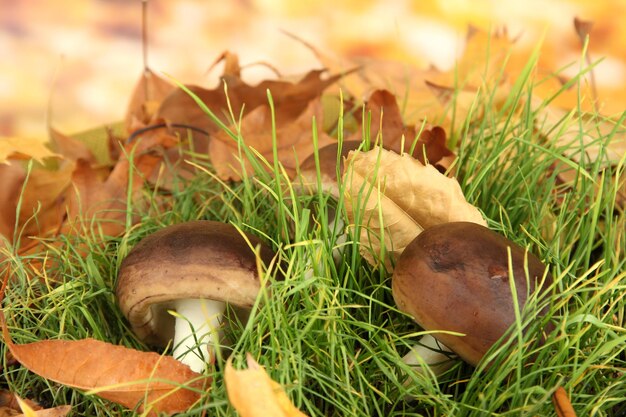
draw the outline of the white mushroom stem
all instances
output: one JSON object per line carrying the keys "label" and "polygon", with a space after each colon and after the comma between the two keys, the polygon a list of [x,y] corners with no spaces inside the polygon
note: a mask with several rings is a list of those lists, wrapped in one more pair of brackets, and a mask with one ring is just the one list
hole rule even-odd
{"label": "white mushroom stem", "polygon": [[177,313],[173,343],[173,357],[188,365],[193,371],[201,373],[214,356],[214,346],[218,344],[220,320],[225,310],[226,304],[219,301],[200,299],[182,299],[175,302],[173,306]]}
{"label": "white mushroom stem", "polygon": [[439,376],[452,367],[452,365],[456,362],[454,358],[455,354],[447,347],[440,342],[430,334],[425,334],[416,345],[412,347],[410,352],[403,357],[403,362],[411,366],[416,371],[421,373],[425,372],[423,366],[427,365],[431,370],[435,376]]}

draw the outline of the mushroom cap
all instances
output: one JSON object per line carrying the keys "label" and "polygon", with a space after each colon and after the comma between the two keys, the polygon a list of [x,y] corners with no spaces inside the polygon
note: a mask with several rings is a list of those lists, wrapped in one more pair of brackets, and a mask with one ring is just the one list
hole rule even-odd
{"label": "mushroom cap", "polygon": [[[430,227],[415,238],[405,249],[399,259],[392,278],[393,297],[401,310],[411,315],[420,326],[427,330],[438,330],[458,332],[466,336],[456,336],[440,332],[434,336],[469,363],[476,366],[491,346],[502,337],[515,320],[515,313],[509,281],[507,247],[511,248],[512,268],[519,307],[523,308],[528,295],[536,291],[546,268],[533,254],[527,253],[529,279],[527,283],[524,269],[526,250],[506,238],[478,224],[467,222],[453,222]],[[552,281],[549,275],[545,283]]]}
{"label": "mushroom cap", "polygon": [[136,245],[122,262],[119,270],[116,291],[117,300],[121,310],[130,323],[132,329],[142,340],[164,346],[173,336],[174,318],[166,312],[173,301],[181,299],[206,299],[222,301],[238,307],[251,308],[255,301],[260,287],[255,253],[252,248],[260,246],[260,258],[267,266],[274,256],[274,252],[257,237],[246,233],[251,246],[234,226],[214,221],[194,221],[166,227],[147,236]]}

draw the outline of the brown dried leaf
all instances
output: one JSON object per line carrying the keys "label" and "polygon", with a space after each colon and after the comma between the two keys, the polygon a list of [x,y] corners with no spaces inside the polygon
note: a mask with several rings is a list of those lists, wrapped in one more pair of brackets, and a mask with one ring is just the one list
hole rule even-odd
{"label": "brown dried leaf", "polygon": [[[344,74],[336,74],[322,80],[323,70],[314,70],[309,72],[297,83],[280,80],[266,80],[255,86],[248,85],[239,78],[238,72],[233,70],[232,65],[227,65],[223,80],[228,88],[228,98],[222,85],[212,89],[207,89],[197,86],[187,86],[210,110],[226,124],[230,124],[229,104],[236,118],[243,111],[244,116],[261,105],[268,105],[267,90],[271,92],[273,101],[276,108],[284,107],[287,118],[294,118],[305,110],[309,102],[319,96],[329,86],[341,78]],[[161,118],[172,124],[179,124],[196,127],[210,133],[216,131],[217,127],[189,95],[178,87],[165,99],[160,107],[156,117]],[[276,121],[281,122],[278,115]]]}
{"label": "brown dried leaf", "polygon": [[[29,399],[24,399],[20,398],[16,395],[6,390],[0,390],[0,409],[8,410],[12,410],[14,414],[9,414],[12,415],[19,414],[20,409],[20,402],[18,402],[18,397],[21,404],[25,404],[29,407],[34,410],[41,410],[42,408],[39,404]],[[1,412],[0,416],[2,416]]]}
{"label": "brown dried leaf", "polygon": [[[33,236],[44,236],[59,229],[66,213],[65,200],[65,195],[71,184],[72,176],[76,166],[75,162],[69,162],[63,164],[58,170],[38,169],[32,169],[22,195],[22,203],[19,215],[19,224],[26,226],[22,233],[24,237]],[[37,221],[29,221],[36,213]]]}
{"label": "brown dried leaf", "polygon": [[229,400],[241,417],[305,417],[307,416],[295,407],[279,384],[271,379],[264,369],[248,353],[247,358],[248,370],[234,370],[230,358],[226,365],[224,376]]}
{"label": "brown dried leaf", "polygon": [[[316,124],[319,128],[323,123],[323,109],[320,99],[310,101],[304,112],[294,119],[290,119],[286,116],[281,117],[280,125],[277,125],[276,131],[277,153],[279,160],[290,176],[295,173],[299,161],[303,161],[314,152],[312,133],[312,117],[316,118]],[[273,147],[271,114],[269,106],[264,105],[257,108],[245,116],[241,124],[241,134],[247,146],[255,150],[271,163],[273,163]],[[220,130],[213,138],[209,146],[210,159],[220,178],[237,180],[241,179],[241,163],[238,158],[237,143],[224,132]],[[318,129],[318,145],[321,148],[336,141]],[[245,161],[246,168],[250,173],[250,165]]]}
{"label": "brown dried leaf", "polygon": [[143,73],[135,86],[129,102],[124,121],[127,131],[131,132],[138,126],[144,125],[150,122],[153,118],[159,107],[163,101],[176,87],[167,80],[148,69]]}
{"label": "brown dried leaf", "polygon": [[345,187],[346,207],[350,223],[361,226],[360,239],[363,256],[373,265],[377,265],[381,248],[381,236],[386,252],[384,265],[391,270],[396,259],[410,242],[423,230],[431,226],[443,223],[457,221],[467,221],[487,225],[477,208],[467,202],[457,181],[440,173],[431,165],[424,165],[407,154],[401,155],[379,148],[366,152],[351,152],[348,158],[347,167],[343,177]]}
{"label": "brown dried leaf", "polygon": [[43,141],[36,139],[31,139],[12,137],[0,136],[0,165],[5,163],[10,159],[33,159],[41,163],[42,163],[45,158],[60,156],[50,150]]}
{"label": "brown dried leaf", "polygon": [[400,154],[409,151],[415,139],[419,135],[416,145],[411,155],[423,163],[438,164],[443,173],[455,159],[455,155],[447,148],[445,130],[438,126],[420,131],[414,126],[403,123],[402,115],[395,96],[387,90],[375,90],[365,104],[365,110],[371,113],[371,122],[370,133],[372,140],[379,135],[381,140],[376,144]]}
{"label": "brown dried leaf", "polygon": [[0,183],[3,185],[0,188],[0,235],[5,236],[10,242],[13,238],[16,216],[17,203],[26,175],[24,168],[17,161],[12,161],[7,164],[0,164]]}
{"label": "brown dried leaf", "polygon": [[[35,417],[64,417],[72,410],[72,406],[66,405],[64,406],[60,406],[48,409],[38,410],[31,414]],[[14,417],[30,417],[30,414],[19,414]]]}
{"label": "brown dried leaf", "polygon": [[172,137],[162,132],[155,132],[144,136],[136,143],[126,145],[126,154],[133,158],[131,162],[126,155],[120,159],[110,173],[94,168],[86,161],[78,160],[72,175],[72,187],[68,193],[67,200],[67,221],[62,230],[63,233],[83,233],[85,228],[99,227],[105,235],[115,236],[123,232],[127,215],[126,211],[129,187],[132,191],[130,198],[132,202],[137,202],[140,196],[143,184],[161,165],[163,156],[152,152],[156,149],[172,147],[176,142]]}
{"label": "brown dried leaf", "polygon": [[93,154],[85,144],[85,143],[62,133],[51,127],[49,129],[50,142],[53,148],[57,152],[65,158],[72,161],[76,161],[78,159],[82,159],[88,161],[93,164],[96,160]]}
{"label": "brown dried leaf", "polygon": [[92,339],[87,339],[76,341],[48,340],[26,344],[16,345],[10,339],[7,328],[3,325],[3,331],[5,342],[16,359],[26,368],[40,376],[64,385],[83,390],[95,390],[98,396],[122,405],[130,409],[149,410],[148,415],[155,416],[161,412],[169,414],[185,411],[200,398],[199,391],[206,379],[171,357],[159,355],[153,352],[142,352]]}
{"label": "brown dried leaf", "polygon": [[370,131],[371,139],[374,140],[380,135],[382,140],[382,146],[387,149],[393,149],[398,148],[403,135],[408,142],[412,141],[414,136],[414,129],[405,128],[401,112],[394,95],[387,90],[375,90],[369,97],[365,104],[365,111],[371,113],[371,122]]}
{"label": "brown dried leaf", "polygon": [[72,407],[67,405],[48,409],[35,409],[31,407],[27,401],[23,400],[18,397],[16,397],[23,414],[19,414],[15,417],[64,417],[70,412]]}
{"label": "brown dried leaf", "polygon": [[567,393],[563,387],[558,387],[554,393],[552,397],[552,401],[556,412],[558,417],[576,417],[576,413],[572,406],[567,394]]}

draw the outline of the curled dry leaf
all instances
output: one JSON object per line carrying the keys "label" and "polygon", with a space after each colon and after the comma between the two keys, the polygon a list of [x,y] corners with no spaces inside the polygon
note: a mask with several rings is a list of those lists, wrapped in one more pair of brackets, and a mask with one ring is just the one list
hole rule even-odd
{"label": "curled dry leaf", "polygon": [[350,152],[343,177],[345,187],[346,207],[349,219],[351,224],[360,226],[360,241],[363,255],[368,262],[377,266],[382,243],[386,252],[383,263],[391,270],[396,259],[410,242],[423,230],[434,225],[456,221],[468,221],[487,226],[486,222],[477,208],[467,202],[458,182],[454,179],[444,176],[431,165],[424,165],[407,154],[399,155],[392,151],[376,148],[367,152]]}
{"label": "curled dry leaf", "polygon": [[15,344],[11,341],[7,327],[3,324],[3,333],[5,342],[13,355],[24,367],[44,378],[78,389],[95,391],[96,395],[131,409],[149,410],[149,415],[154,416],[161,412],[169,414],[185,411],[199,399],[202,387],[206,379],[172,357],[159,355],[153,352],[143,352],[91,339],[74,341],[48,340],[25,344]]}
{"label": "curled dry leaf", "polygon": [[272,380],[263,368],[248,354],[247,358],[248,370],[234,370],[230,358],[226,365],[224,376],[229,400],[241,417],[306,417],[306,415],[296,408],[289,399],[280,384]]}

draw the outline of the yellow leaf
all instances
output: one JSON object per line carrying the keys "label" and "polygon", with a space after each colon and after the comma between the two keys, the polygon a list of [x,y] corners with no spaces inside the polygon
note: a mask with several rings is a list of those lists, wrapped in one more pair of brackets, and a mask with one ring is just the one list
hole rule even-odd
{"label": "yellow leaf", "polygon": [[241,417],[307,417],[293,405],[280,385],[271,379],[265,371],[249,354],[247,355],[248,370],[234,370],[230,358],[225,369],[224,376],[229,400]]}
{"label": "yellow leaf", "polygon": [[353,151],[349,154],[344,179],[347,214],[351,224],[360,223],[361,229],[360,235],[361,251],[366,260],[374,265],[378,264],[378,256],[381,250],[381,239],[385,248],[384,264],[390,271],[393,267],[394,261],[414,238],[426,228],[439,224],[456,221],[468,221],[487,226],[486,222],[477,208],[467,202],[458,182],[453,178],[446,177],[431,165],[424,165],[407,154],[401,155],[379,148],[366,152]]}
{"label": "yellow leaf", "polygon": [[9,158],[24,159],[28,159],[32,158],[41,163],[44,158],[59,156],[46,147],[43,141],[35,139],[30,139],[0,136],[0,163],[6,163]]}
{"label": "yellow leaf", "polygon": [[20,398],[21,397],[16,396],[16,399],[25,417],[36,417],[37,415],[35,411],[25,402]]}

